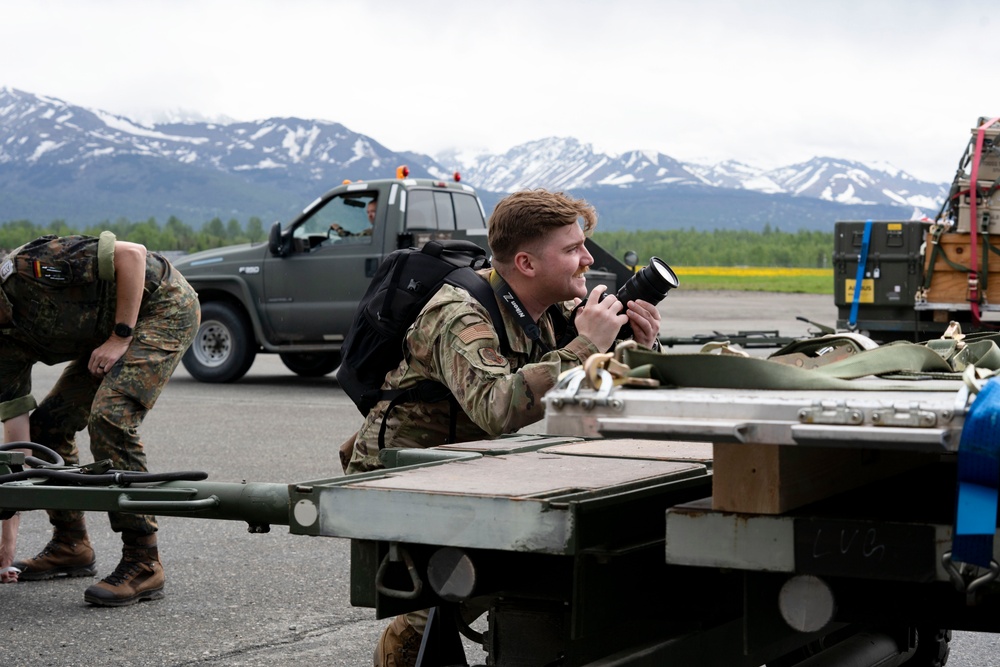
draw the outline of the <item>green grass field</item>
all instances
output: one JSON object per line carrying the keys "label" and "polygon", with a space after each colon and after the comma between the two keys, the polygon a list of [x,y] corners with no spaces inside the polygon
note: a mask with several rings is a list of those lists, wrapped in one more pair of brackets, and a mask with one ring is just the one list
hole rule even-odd
{"label": "green grass field", "polygon": [[832,269],[777,269],[758,267],[674,267],[683,289],[694,290],[723,290],[818,294],[833,295],[833,278]]}

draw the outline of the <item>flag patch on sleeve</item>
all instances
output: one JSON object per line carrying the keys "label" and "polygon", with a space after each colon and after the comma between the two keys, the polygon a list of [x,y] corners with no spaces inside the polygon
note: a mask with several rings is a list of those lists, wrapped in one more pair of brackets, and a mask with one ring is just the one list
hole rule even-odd
{"label": "flag patch on sleeve", "polygon": [[486,339],[491,339],[495,336],[490,326],[484,322],[467,327],[458,334],[459,339],[467,344],[477,340]]}

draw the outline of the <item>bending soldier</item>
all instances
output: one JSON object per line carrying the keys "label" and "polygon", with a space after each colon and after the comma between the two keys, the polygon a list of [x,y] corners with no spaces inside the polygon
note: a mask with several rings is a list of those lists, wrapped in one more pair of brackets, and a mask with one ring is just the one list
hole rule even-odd
{"label": "bending soldier", "polygon": [[[94,461],[110,459],[118,470],[146,471],[146,456],[137,431],[196,333],[201,315],[196,293],[167,260],[138,244],[118,241],[110,231],[99,236],[41,237],[13,251],[0,265],[0,408],[5,442],[29,440],[56,450],[70,466],[79,463],[75,434],[87,427]],[[85,590],[85,600],[95,605],[120,606],[163,597],[164,576],[157,547],[157,524],[154,516],[110,513],[111,528],[123,536],[122,560],[110,575]],[[14,563],[21,581],[45,580],[60,576],[95,576],[97,564],[81,511],[53,510],[49,512],[53,538],[37,556]],[[31,394],[31,368],[38,361],[49,365],[69,361],[50,393],[37,405]],[[4,523],[0,568],[10,565],[18,524],[18,516]]]}

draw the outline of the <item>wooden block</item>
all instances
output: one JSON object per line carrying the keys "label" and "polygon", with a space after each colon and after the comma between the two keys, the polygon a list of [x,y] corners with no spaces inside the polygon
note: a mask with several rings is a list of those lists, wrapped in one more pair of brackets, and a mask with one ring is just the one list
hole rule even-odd
{"label": "wooden block", "polygon": [[712,506],[714,510],[761,514],[778,514],[907,470],[928,462],[928,455],[914,452],[896,452],[859,449],[717,443],[713,447],[714,466]]}
{"label": "wooden block", "polygon": [[[939,242],[940,249],[935,258],[930,286],[927,295],[927,301],[931,303],[966,303],[968,294],[968,272],[956,270],[946,261],[945,257],[953,263],[966,268],[970,267],[971,239],[970,234],[954,233],[941,234]],[[1000,304],[1000,253],[989,251],[986,264],[987,274],[986,302],[992,304]],[[931,237],[928,233],[924,264],[925,275],[930,269],[932,253]],[[978,267],[982,271],[982,245],[978,249]],[[978,243],[983,245],[987,241],[987,237],[979,236]],[[999,250],[995,244],[990,244]]]}
{"label": "wooden block", "polygon": [[963,303],[967,301],[968,295],[968,274],[964,272],[957,272],[950,269],[939,271],[935,270],[932,281],[927,293],[927,301],[931,303]]}

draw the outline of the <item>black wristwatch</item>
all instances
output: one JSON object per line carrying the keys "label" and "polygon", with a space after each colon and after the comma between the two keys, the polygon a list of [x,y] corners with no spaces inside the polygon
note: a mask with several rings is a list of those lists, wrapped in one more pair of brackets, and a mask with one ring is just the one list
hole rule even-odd
{"label": "black wristwatch", "polygon": [[117,336],[123,338],[128,338],[132,336],[134,328],[124,323],[117,323],[113,329],[113,333]]}

